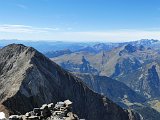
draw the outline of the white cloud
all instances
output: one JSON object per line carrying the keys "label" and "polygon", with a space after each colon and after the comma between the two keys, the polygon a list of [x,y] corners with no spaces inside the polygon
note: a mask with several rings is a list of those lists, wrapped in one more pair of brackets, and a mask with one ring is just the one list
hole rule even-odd
{"label": "white cloud", "polygon": [[146,39],[144,38],[151,39],[160,39],[160,29],[141,30],[137,30],[123,29],[111,31],[99,32],[92,31],[76,32],[71,31],[67,30],[65,31],[61,29],[57,28],[40,28],[31,26],[21,25],[0,25],[0,39],[11,39],[30,40],[55,40],[74,41],[99,41],[108,42],[127,41],[142,39]]}
{"label": "white cloud", "polygon": [[97,32],[67,32],[61,33],[63,37],[64,36],[66,37],[64,38],[62,37],[57,35],[57,38],[69,40],[73,40],[88,41],[106,41],[110,42],[125,41],[129,41],[134,40],[147,38],[150,39],[160,39],[160,31],[142,31],[136,30],[138,31],[134,30],[118,30],[116,31]]}
{"label": "white cloud", "polygon": [[42,33],[40,32],[44,33],[42,32],[56,31],[60,29],[56,28],[41,28],[29,26],[23,25],[12,25],[6,24],[4,25],[0,25],[0,32],[13,33]]}

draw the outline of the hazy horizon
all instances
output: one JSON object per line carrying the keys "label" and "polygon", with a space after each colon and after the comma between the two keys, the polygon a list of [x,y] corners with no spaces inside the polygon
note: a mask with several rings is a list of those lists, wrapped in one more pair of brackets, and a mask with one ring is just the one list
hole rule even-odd
{"label": "hazy horizon", "polygon": [[106,41],[101,40],[97,41],[93,41],[85,40],[86,41],[82,40],[83,41],[79,40],[80,41],[74,40],[75,41],[71,40],[27,40],[13,39],[0,39],[0,43],[2,41],[10,42],[11,40],[12,42],[15,41],[15,43],[18,42],[23,42],[21,43],[26,42],[62,42],[66,43],[64,42],[69,43],[116,43],[131,42],[145,40],[156,40],[160,41],[159,39],[140,39],[134,40],[122,41],[124,40],[120,41],[108,41],[110,40]]}

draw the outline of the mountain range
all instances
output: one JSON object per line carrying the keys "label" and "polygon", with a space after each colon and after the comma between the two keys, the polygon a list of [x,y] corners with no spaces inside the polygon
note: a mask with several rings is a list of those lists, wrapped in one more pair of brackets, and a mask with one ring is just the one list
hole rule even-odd
{"label": "mountain range", "polygon": [[113,49],[110,51],[102,51],[98,53],[93,53],[81,51],[80,52],[76,52],[66,55],[59,56],[52,59],[54,61],[60,65],[64,68],[71,71],[81,73],[91,73],[95,75],[106,76],[107,76],[122,82],[140,94],[146,97],[147,98],[156,98],[160,96],[159,79],[160,70],[159,69],[159,62],[160,58],[159,56],[159,52],[151,48],[146,47],[141,45],[139,46],[134,46],[130,44],[128,44],[121,47],[117,47]]}
{"label": "mountain range", "polygon": [[0,110],[8,114],[23,114],[26,112],[31,110],[36,107],[40,107],[42,104],[51,102],[55,103],[59,101],[63,101],[69,98],[73,103],[73,110],[80,118],[84,118],[87,120],[140,120],[139,115],[134,113],[130,110],[124,110],[109,99],[108,98],[93,91],[89,88],[87,86],[82,80],[71,73],[68,72],[55,63],[33,48],[31,47],[27,47],[21,44],[12,44],[7,46],[0,49],[0,106]]}
{"label": "mountain range", "polygon": [[65,50],[69,49],[69,50],[74,52],[77,51],[77,52],[79,51],[96,52],[96,53],[101,51],[103,50],[107,51],[111,50],[116,47],[122,46],[127,44],[138,45],[142,45],[158,49],[160,45],[160,41],[158,40],[150,39],[146,39],[138,40],[127,42],[121,42],[115,43],[107,42],[103,43],[99,42],[73,42],[57,41],[53,40],[55,41],[40,40],[38,41],[30,40],[26,40],[8,39],[4,39],[0,40],[0,46],[3,47],[7,45],[15,43],[16,44],[24,44],[24,45],[33,47],[42,53],[45,54],[49,52],[50,53],[54,52],[53,53],[52,55],[54,55],[55,50],[56,52]]}
{"label": "mountain range", "polygon": [[[33,43],[25,42],[31,46],[36,46],[44,55],[31,47],[27,47],[21,44],[11,44],[3,48],[4,44],[1,45],[0,54],[0,105],[0,110],[8,114],[23,114],[28,111],[43,104],[52,102],[63,101],[66,99],[70,99],[75,105],[73,103],[73,110],[80,118],[84,118],[88,120],[106,119],[121,120],[137,120],[141,119],[150,120],[158,120],[160,113],[160,73],[160,56],[159,58],[160,50],[158,47],[160,43],[158,40],[150,40],[144,39],[144,40],[120,43],[84,43],[80,44],[59,42],[52,43],[50,47],[42,42],[37,42]],[[132,111],[128,110],[123,109],[132,109]],[[56,47],[57,45],[61,48]]]}
{"label": "mountain range", "polygon": [[[114,101],[122,107],[126,108],[128,106],[130,109],[131,107],[135,110],[139,107],[138,111],[143,111],[146,107],[153,111],[155,111],[150,108],[152,108],[160,112],[160,56],[160,49],[153,46],[159,46],[159,40],[140,40],[142,41],[137,41],[121,43],[114,43],[119,44],[108,50],[102,48],[100,51],[93,51],[85,49],[70,53],[71,54],[66,54],[51,58],[50,59],[58,64],[65,69],[73,73],[79,77],[93,90],[108,97]],[[141,102],[137,100],[142,100]],[[145,118],[147,116],[142,116]],[[109,81],[114,81],[112,82]],[[149,112],[152,113],[154,112]]]}

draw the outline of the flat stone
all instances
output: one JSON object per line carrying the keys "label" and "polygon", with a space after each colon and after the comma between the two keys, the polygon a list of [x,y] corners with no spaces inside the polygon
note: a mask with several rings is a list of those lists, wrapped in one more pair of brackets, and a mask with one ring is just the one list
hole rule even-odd
{"label": "flat stone", "polygon": [[16,115],[11,115],[9,118],[9,120],[22,120],[22,116]]}
{"label": "flat stone", "polygon": [[28,120],[39,120],[39,117],[37,116],[31,116],[26,119]]}
{"label": "flat stone", "polygon": [[56,109],[60,109],[60,107],[64,107],[65,103],[63,102],[57,102],[57,103],[54,108]]}
{"label": "flat stone", "polygon": [[65,100],[64,102],[66,106],[72,105],[72,102],[69,100]]}
{"label": "flat stone", "polygon": [[43,104],[41,108],[39,109],[41,110],[49,108],[48,107],[48,105],[47,104]]}
{"label": "flat stone", "polygon": [[48,108],[51,109],[55,108],[54,107],[54,105],[55,104],[52,103],[48,104]]}
{"label": "flat stone", "polygon": [[31,114],[32,113],[28,112],[24,115],[27,117],[31,116]]}

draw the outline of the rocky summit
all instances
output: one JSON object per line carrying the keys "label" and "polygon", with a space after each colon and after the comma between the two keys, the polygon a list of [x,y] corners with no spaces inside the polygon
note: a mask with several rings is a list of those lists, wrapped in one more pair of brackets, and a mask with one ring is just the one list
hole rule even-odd
{"label": "rocky summit", "polygon": [[55,63],[33,48],[31,47],[27,47],[23,45],[19,44],[12,44],[0,49],[0,111],[4,112],[7,115],[16,114],[20,115],[32,110],[40,107],[44,104],[48,104],[52,102],[55,104],[59,101],[63,101],[67,99],[71,100],[74,103],[72,109],[74,113],[78,115],[79,118],[83,118],[87,120],[139,120],[139,117],[129,110],[124,110],[120,107],[104,96],[94,92],[85,85],[82,80],[76,77],[63,69]]}
{"label": "rocky summit", "polygon": [[[78,116],[71,111],[72,107],[72,102],[70,100],[66,100],[63,102],[57,102],[54,107],[54,104],[52,103],[48,104],[44,104],[39,108],[34,108],[32,111],[28,112],[24,115],[11,115],[9,118],[9,120],[47,120],[45,119],[50,120],[81,120],[83,119],[79,119]],[[85,120],[84,118],[83,120]]]}

